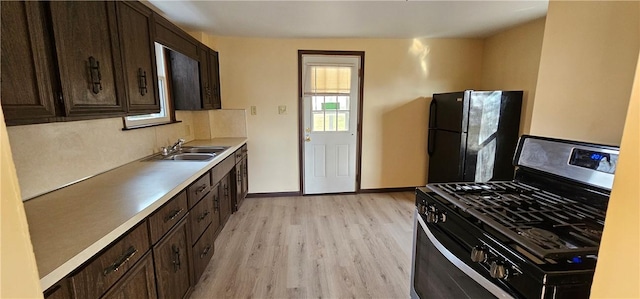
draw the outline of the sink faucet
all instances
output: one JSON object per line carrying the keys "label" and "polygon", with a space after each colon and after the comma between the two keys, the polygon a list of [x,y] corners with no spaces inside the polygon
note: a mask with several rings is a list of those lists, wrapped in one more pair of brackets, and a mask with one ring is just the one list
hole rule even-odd
{"label": "sink faucet", "polygon": [[181,150],[183,143],[184,145],[185,140],[181,138],[176,142],[176,143],[169,147],[170,146],[164,147],[162,147],[161,150],[163,156],[166,156]]}
{"label": "sink faucet", "polygon": [[185,140],[181,138],[170,148],[171,152],[175,152],[180,150],[185,141]]}

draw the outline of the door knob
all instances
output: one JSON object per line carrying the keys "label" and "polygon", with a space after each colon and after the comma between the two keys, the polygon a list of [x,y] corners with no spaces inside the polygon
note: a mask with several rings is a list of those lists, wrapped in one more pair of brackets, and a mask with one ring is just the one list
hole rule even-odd
{"label": "door knob", "polygon": [[311,140],[310,136],[306,136],[305,139],[306,142],[310,142]]}

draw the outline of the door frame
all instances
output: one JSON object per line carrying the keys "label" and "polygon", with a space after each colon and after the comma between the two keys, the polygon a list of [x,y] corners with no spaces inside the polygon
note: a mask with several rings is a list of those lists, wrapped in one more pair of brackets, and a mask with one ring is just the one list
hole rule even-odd
{"label": "door frame", "polygon": [[363,90],[365,59],[365,51],[340,51],[318,50],[298,50],[298,126],[299,170],[299,194],[304,196],[304,176],[305,172],[304,165],[304,127],[303,84],[302,72],[303,68],[302,61],[303,55],[317,55],[340,56],[356,56],[360,59],[360,64],[358,88],[357,128],[356,145],[356,172],[355,193],[360,193],[361,187],[361,163],[363,107]]}

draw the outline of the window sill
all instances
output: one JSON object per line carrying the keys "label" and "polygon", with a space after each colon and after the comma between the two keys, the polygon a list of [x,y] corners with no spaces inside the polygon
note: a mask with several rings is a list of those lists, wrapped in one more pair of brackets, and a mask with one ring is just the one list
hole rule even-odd
{"label": "window sill", "polygon": [[122,131],[126,131],[138,129],[153,127],[167,125],[179,123],[183,122],[178,120],[179,121],[173,121],[162,123],[152,124],[148,124],[136,126],[126,127],[123,128]]}

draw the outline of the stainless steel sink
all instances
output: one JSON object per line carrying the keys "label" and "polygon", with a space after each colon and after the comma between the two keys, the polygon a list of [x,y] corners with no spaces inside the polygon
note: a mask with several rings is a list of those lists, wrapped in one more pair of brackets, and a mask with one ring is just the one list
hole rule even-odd
{"label": "stainless steel sink", "polygon": [[182,153],[209,153],[218,154],[228,149],[230,147],[224,146],[197,147],[195,146],[183,146],[180,151]]}
{"label": "stainless steel sink", "polygon": [[231,147],[225,146],[183,146],[180,150],[174,153],[167,155],[157,154],[150,157],[142,161],[208,161],[213,159],[217,155]]}
{"label": "stainless steel sink", "polygon": [[164,157],[163,160],[171,160],[192,161],[207,161],[213,159],[216,155],[212,153],[176,153],[178,154],[174,154]]}

